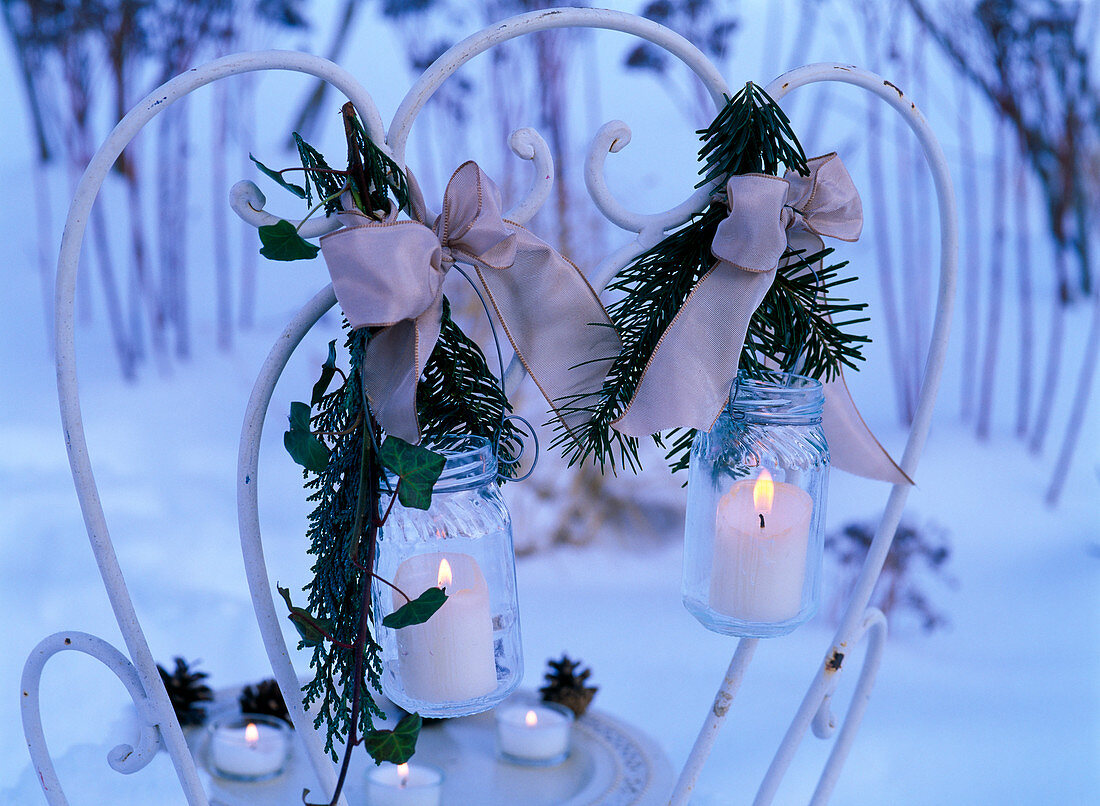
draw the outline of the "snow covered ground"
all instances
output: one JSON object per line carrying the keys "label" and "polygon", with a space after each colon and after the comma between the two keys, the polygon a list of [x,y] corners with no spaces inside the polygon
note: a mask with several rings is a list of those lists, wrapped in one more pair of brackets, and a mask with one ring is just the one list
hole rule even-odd
{"label": "snow covered ground", "polygon": [[[1097,606],[1100,544],[1092,474],[1079,473],[1062,508],[1052,513],[1040,505],[1032,457],[1011,441],[981,446],[944,416],[934,433],[908,510],[949,528],[954,551],[949,566],[959,588],[931,587],[953,626],[928,637],[906,626],[891,635],[869,711],[834,798],[837,804],[1074,804],[1091,802],[1100,790],[1097,731],[1100,726],[1100,623]],[[165,663],[175,654],[201,659],[216,685],[233,685],[266,677],[266,664],[249,605],[236,536],[232,484],[237,423],[264,340],[258,337],[229,358],[213,356],[168,378],[121,390],[110,371],[89,370],[84,396],[91,448],[116,544],[154,654]],[[661,541],[632,544],[628,537],[603,536],[590,547],[557,549],[518,562],[528,686],[538,685],[544,659],[565,650],[593,666],[600,689],[597,705],[654,735],[676,766],[684,760],[731,654],[734,642],[703,630],[679,603],[679,535],[674,531]],[[41,797],[22,745],[16,693],[22,661],[37,640],[58,629],[80,629],[120,643],[81,525],[58,430],[49,368],[36,355],[38,334],[8,322],[0,340],[5,378],[0,429],[0,608],[7,613],[0,699],[0,802],[31,805]],[[101,766],[104,753],[127,736],[125,694],[109,673],[83,657],[60,656],[47,667],[44,685],[46,728],[73,804],[99,804],[111,792],[123,803],[181,803],[166,757],[129,781]],[[789,637],[762,643],[699,788],[699,804],[747,803],[831,637],[821,616]],[[303,580],[301,501],[297,475],[279,446],[283,403],[271,414],[260,492],[272,574],[285,584]],[[886,492],[876,485],[834,474],[829,505],[831,525],[873,516]],[[777,802],[804,803],[829,744],[808,737]],[[308,385],[311,364],[321,360],[322,336],[279,387],[281,403]],[[516,532],[530,527],[517,509]],[[95,781],[86,792],[77,781]]]}
{"label": "snow covered ground", "polygon": [[[1001,423],[991,443],[980,444],[956,420],[959,366],[956,339],[941,406],[907,511],[915,522],[934,522],[950,532],[955,589],[930,583],[929,591],[952,625],[928,637],[904,622],[891,633],[869,710],[833,799],[842,806],[889,804],[1086,804],[1100,799],[1100,417],[1092,411],[1061,507],[1051,512],[1041,502],[1051,459],[1030,456]],[[259,325],[229,356],[199,344],[197,360],[131,387],[120,386],[102,327],[79,334],[82,397],[91,455],[117,550],[155,658],[200,658],[216,687],[252,682],[270,674],[249,603],[237,538],[233,480],[240,420],[259,363],[294,308],[324,282],[319,264],[306,267],[264,265]],[[17,692],[23,660],[40,639],[57,630],[83,630],[122,645],[83,530],[61,438],[52,370],[44,346],[28,210],[11,208],[0,226],[10,256],[0,328],[0,612],[5,613],[0,660],[0,803],[25,806],[43,802],[22,741]],[[539,684],[544,660],[565,650],[594,668],[598,707],[641,727],[661,744],[676,768],[684,761],[733,650],[733,641],[704,631],[679,603],[679,525],[654,540],[601,533],[588,547],[560,547],[518,562],[528,687]],[[104,754],[127,735],[128,698],[110,673],[93,661],[76,655],[56,657],[45,670],[43,693],[46,731],[72,804],[183,803],[166,756],[129,780],[107,769]],[[697,804],[748,803],[831,639],[831,625],[821,616],[787,638],[762,642],[698,789]],[[276,391],[262,453],[261,510],[269,568],[281,584],[300,585],[305,578],[301,476],[281,450],[284,411],[308,389],[337,323],[330,319],[300,350]],[[884,442],[898,451],[905,435],[894,427],[884,350],[876,343],[867,371],[849,379],[857,402]],[[830,483],[829,527],[875,517],[886,499],[886,487],[837,474]],[[776,803],[805,803],[831,743],[806,738]],[[546,515],[518,496],[514,510],[516,535],[542,527]],[[642,480],[674,501],[682,494],[655,463]],[[0,187],[18,187],[29,171],[20,161],[0,163]],[[8,153],[20,153],[21,124],[0,133]],[[836,710],[840,713],[862,654],[856,652]],[[855,265],[874,265],[869,248],[851,250]],[[1074,313],[1070,333],[1086,327],[1083,311]],[[874,301],[876,284],[863,282],[860,292]],[[1008,400],[1013,378],[1006,372],[1002,392]],[[396,100],[380,96],[380,107],[392,110]]]}

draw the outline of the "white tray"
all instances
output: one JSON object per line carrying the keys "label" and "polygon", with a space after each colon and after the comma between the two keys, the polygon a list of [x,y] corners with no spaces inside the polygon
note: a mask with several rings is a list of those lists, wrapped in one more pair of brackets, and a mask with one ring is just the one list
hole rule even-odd
{"label": "white tray", "polygon": [[[575,722],[571,756],[560,765],[545,768],[521,766],[497,759],[493,712],[435,723],[422,728],[415,759],[444,770],[443,806],[651,806],[666,803],[673,784],[671,765],[660,748],[640,731],[598,710],[591,710]],[[192,735],[211,799],[224,806],[255,806],[259,804],[301,804],[302,789],[313,789],[313,801],[320,801],[318,786],[299,742],[284,774],[268,782],[246,784],[223,780],[207,772],[205,738],[201,731]],[[364,779],[371,759],[360,749],[353,758],[345,788],[349,804],[367,804]],[[533,692],[518,692],[515,698],[533,699]]]}

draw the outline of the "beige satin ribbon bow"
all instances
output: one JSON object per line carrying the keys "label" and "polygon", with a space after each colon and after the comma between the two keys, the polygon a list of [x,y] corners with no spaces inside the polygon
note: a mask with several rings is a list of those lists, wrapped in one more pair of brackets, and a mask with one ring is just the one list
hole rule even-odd
{"label": "beige satin ribbon bow", "polygon": [[[782,178],[759,174],[731,176],[726,187],[730,214],[718,226],[710,251],[718,261],[701,279],[663,335],[625,412],[613,425],[618,431],[633,436],[643,436],[680,426],[709,430],[727,403],[750,320],[772,284],[780,261],[788,246],[808,256],[823,249],[822,235],[848,241],[858,240],[863,225],[860,197],[838,155],[831,154],[809,160],[810,175],[804,177],[791,170]],[[826,384],[823,422],[834,466],[856,474],[897,483],[911,483],[868,430],[853,403],[841,376]]]}
{"label": "beige satin ribbon bow", "polygon": [[[472,265],[515,351],[548,401],[596,392],[621,345],[602,305],[578,268],[524,228],[502,218],[501,192],[473,161],[457,168],[445,190],[442,211],[431,228],[415,220],[396,221],[396,210],[385,221],[377,222],[356,211],[339,214],[346,227],[321,238],[321,249],[329,269],[336,297],[352,328],[381,327],[368,343],[362,372],[364,391],[377,418],[387,433],[418,443],[420,434],[416,411],[416,386],[439,335],[442,311],[442,287],[445,274],[455,260]],[[556,413],[571,431],[585,420],[585,412]],[[412,181],[414,215],[424,219],[423,203]]]}

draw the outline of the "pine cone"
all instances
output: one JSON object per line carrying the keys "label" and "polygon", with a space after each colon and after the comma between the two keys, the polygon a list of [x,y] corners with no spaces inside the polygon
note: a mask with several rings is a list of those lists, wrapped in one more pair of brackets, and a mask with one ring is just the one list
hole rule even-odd
{"label": "pine cone", "polygon": [[175,657],[175,671],[170,674],[161,665],[157,667],[175,713],[180,725],[185,727],[203,725],[207,715],[202,703],[212,701],[213,691],[201,681],[210,676],[204,672],[193,671],[182,657]]}
{"label": "pine cone", "polygon": [[599,687],[587,687],[585,684],[591,674],[591,669],[578,670],[582,661],[572,661],[564,653],[560,661],[548,660],[550,670],[545,675],[546,685],[539,689],[543,701],[557,703],[569,708],[578,718],[585,713]]}
{"label": "pine cone", "polygon": [[274,679],[268,679],[253,685],[248,685],[244,687],[238,699],[239,705],[242,713],[249,714],[269,715],[283,720],[290,723],[288,709],[279,687]]}

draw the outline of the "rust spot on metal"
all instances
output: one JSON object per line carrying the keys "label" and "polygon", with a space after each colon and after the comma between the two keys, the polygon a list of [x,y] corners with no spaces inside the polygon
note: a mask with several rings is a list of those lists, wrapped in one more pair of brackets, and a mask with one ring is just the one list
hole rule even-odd
{"label": "rust spot on metal", "polygon": [[72,644],[71,638],[65,638],[64,640],[64,644],[67,645],[71,645],[71,642]]}
{"label": "rust spot on metal", "polygon": [[731,705],[733,697],[728,692],[720,692],[712,707],[712,710],[716,717],[722,718],[726,715]]}
{"label": "rust spot on metal", "polygon": [[782,84],[782,89],[787,89],[789,86],[789,82],[786,82]]}
{"label": "rust spot on metal", "polygon": [[894,84],[888,80],[884,80],[884,85],[890,87],[896,91],[900,97],[904,97],[903,91]]}
{"label": "rust spot on metal", "polygon": [[845,654],[837,650],[834,650],[826,662],[825,667],[826,673],[832,673],[840,670]]}

